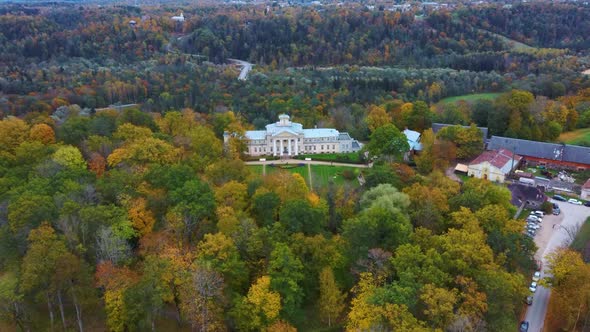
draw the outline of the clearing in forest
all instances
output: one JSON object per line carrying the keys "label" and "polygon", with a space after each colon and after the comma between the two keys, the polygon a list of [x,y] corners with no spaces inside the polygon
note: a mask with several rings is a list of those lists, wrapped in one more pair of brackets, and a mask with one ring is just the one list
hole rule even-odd
{"label": "clearing in forest", "polygon": [[586,128],[568,132],[566,132],[561,134],[558,139],[559,142],[564,142],[568,144],[579,145],[583,145],[583,143],[590,144],[590,128]]}
{"label": "clearing in forest", "polygon": [[439,103],[444,104],[448,104],[455,103],[459,101],[473,102],[475,101],[484,99],[485,100],[493,100],[500,96],[502,94],[500,93],[479,93],[475,94],[471,94],[458,96],[448,97],[440,100]]}

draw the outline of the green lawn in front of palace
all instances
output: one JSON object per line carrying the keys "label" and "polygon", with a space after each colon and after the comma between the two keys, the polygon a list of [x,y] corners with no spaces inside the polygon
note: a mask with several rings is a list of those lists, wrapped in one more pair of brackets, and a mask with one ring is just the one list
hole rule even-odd
{"label": "green lawn in front of palace", "polygon": [[337,153],[315,154],[302,154],[294,157],[297,159],[303,160],[306,158],[311,158],[312,160],[323,161],[330,161],[348,163],[352,163],[359,164],[364,163],[360,160],[360,156],[358,152],[351,152],[349,153]]}
{"label": "green lawn in front of palace", "polygon": [[[349,185],[357,188],[359,185],[356,175],[360,172],[359,168],[344,166],[318,165],[310,165],[312,174],[312,179],[311,177],[312,184],[315,189],[326,186],[331,182],[337,185]],[[307,165],[294,167],[287,169],[282,169],[276,166],[274,167],[266,164],[266,174],[282,170],[300,174],[305,180],[309,187],[309,178],[308,167]],[[250,165],[249,168],[256,174],[262,175],[263,171],[263,165]],[[343,172],[347,172],[346,171],[355,173],[354,179],[348,180],[343,176]]]}

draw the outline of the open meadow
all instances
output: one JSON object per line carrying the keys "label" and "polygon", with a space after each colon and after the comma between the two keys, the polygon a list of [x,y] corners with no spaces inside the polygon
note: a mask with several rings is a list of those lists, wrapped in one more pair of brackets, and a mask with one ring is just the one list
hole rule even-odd
{"label": "open meadow", "polygon": [[568,143],[566,144],[581,145],[590,144],[590,128],[584,128],[577,130],[563,133],[559,136],[558,141]]}
{"label": "open meadow", "polygon": [[474,102],[478,100],[493,100],[497,98],[497,97],[501,95],[501,93],[478,93],[474,94],[469,94],[457,96],[449,97],[440,100],[439,103],[442,104],[448,104],[455,103],[459,101],[472,102]]}
{"label": "open meadow", "polygon": [[[326,186],[331,182],[337,185],[349,185],[357,188],[359,185],[357,178],[359,170],[358,168],[343,166],[317,165],[310,165],[311,173],[311,184],[315,190],[325,186]],[[268,174],[282,170],[300,174],[305,180],[307,185],[310,186],[310,178],[308,169],[308,165],[296,165],[294,164],[292,168],[280,168],[277,166],[266,165],[266,174]],[[263,165],[251,165],[250,168],[257,174],[263,175]]]}

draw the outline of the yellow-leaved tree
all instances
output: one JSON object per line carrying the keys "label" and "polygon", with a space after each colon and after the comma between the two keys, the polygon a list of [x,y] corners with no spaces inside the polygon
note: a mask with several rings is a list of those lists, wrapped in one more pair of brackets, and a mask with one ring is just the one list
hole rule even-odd
{"label": "yellow-leaved tree", "polygon": [[423,312],[433,326],[443,329],[447,327],[451,323],[454,318],[454,307],[458,300],[458,293],[456,289],[448,290],[444,288],[437,287],[432,284],[428,284],[423,287],[422,293],[420,296],[420,300],[424,303],[425,307]]}
{"label": "yellow-leaved tree", "polygon": [[554,330],[581,331],[585,321],[590,317],[589,311],[590,303],[590,264],[585,264],[579,252],[563,248],[551,254],[547,257],[549,269],[549,273],[553,277],[548,279],[553,291],[551,295],[548,312],[548,326]]}
{"label": "yellow-leaved tree", "polygon": [[133,228],[142,236],[151,233],[152,230],[155,223],[155,219],[154,215],[152,211],[148,209],[147,204],[147,200],[142,197],[134,199],[129,202],[128,215],[132,223]]}
{"label": "yellow-leaved tree", "polygon": [[332,322],[338,319],[345,307],[344,301],[346,296],[339,289],[335,281],[332,269],[329,267],[325,267],[321,272],[319,276],[320,290],[319,309],[322,319],[328,322],[328,326],[331,327]]}
{"label": "yellow-leaved tree", "polygon": [[117,149],[107,158],[108,164],[112,167],[124,162],[133,166],[144,166],[149,163],[170,164],[179,160],[180,156],[180,149],[173,146],[165,141],[151,137],[147,137],[140,139],[134,140]]}
{"label": "yellow-leaved tree", "polygon": [[281,295],[271,289],[271,276],[262,276],[255,281],[251,286],[246,296],[239,302],[234,311],[233,315],[240,330],[256,331],[265,330],[276,321],[282,308],[281,303]]}
{"label": "yellow-leaved tree", "polygon": [[379,316],[380,307],[374,304],[369,301],[376,288],[376,287],[372,273],[365,272],[360,274],[360,279],[357,284],[353,289],[355,296],[351,302],[351,308],[348,314],[348,321],[346,327],[346,331],[368,331],[380,322],[380,314]]}
{"label": "yellow-leaved tree", "polygon": [[372,132],[376,129],[386,124],[391,123],[391,117],[386,111],[384,107],[374,105],[369,108],[369,112],[366,119],[367,125],[370,131]]}
{"label": "yellow-leaved tree", "polygon": [[55,143],[55,133],[53,129],[48,125],[44,123],[40,123],[33,126],[30,130],[29,136],[31,140],[40,142],[44,144],[50,144]]}
{"label": "yellow-leaved tree", "polygon": [[58,164],[68,169],[80,171],[86,169],[87,165],[79,149],[73,146],[68,145],[60,147],[53,155],[52,159]]}

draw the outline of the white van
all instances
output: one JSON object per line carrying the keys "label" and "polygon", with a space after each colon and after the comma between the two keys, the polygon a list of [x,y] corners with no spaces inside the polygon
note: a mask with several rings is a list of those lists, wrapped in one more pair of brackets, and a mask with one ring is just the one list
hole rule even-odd
{"label": "white van", "polygon": [[533,179],[522,177],[520,177],[519,180],[520,183],[529,185],[534,186],[535,184],[535,180]]}

